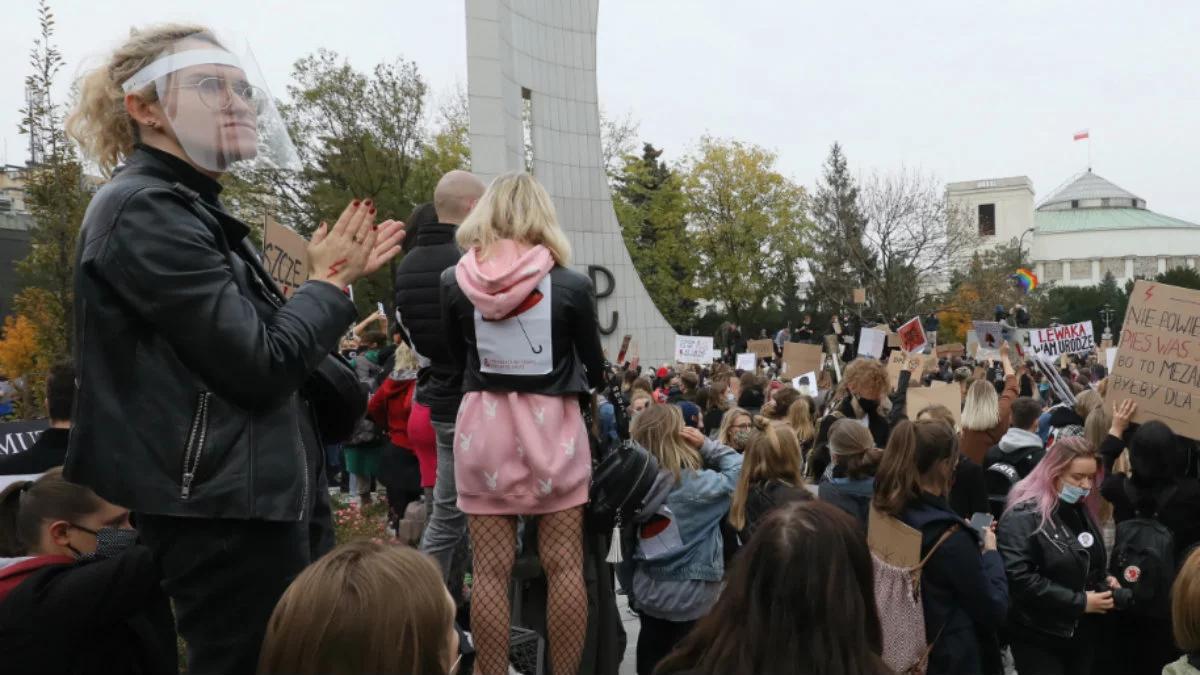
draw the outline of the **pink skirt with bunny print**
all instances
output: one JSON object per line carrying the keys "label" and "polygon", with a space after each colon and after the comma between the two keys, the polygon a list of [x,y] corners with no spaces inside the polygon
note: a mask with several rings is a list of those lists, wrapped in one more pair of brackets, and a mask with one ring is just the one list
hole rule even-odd
{"label": "pink skirt with bunny print", "polygon": [[505,392],[471,392],[466,394],[459,409],[455,430],[454,455],[459,509],[470,515],[536,515],[554,513],[587,503],[591,473],[591,452],[579,403],[575,397]]}

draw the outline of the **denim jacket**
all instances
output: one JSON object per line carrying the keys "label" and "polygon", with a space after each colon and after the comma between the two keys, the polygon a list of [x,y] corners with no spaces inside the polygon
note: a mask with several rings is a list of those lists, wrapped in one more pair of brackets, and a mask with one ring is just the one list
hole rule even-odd
{"label": "denim jacket", "polygon": [[721,581],[724,575],[723,546],[720,523],[728,514],[732,495],[741,472],[742,456],[733,449],[707,438],[700,449],[705,468],[698,471],[685,470],[667,498],[665,506],[673,518],[672,527],[678,527],[678,543],[667,551],[648,556],[643,546],[639,546],[634,558],[637,568],[652,579],[669,581],[676,580]]}

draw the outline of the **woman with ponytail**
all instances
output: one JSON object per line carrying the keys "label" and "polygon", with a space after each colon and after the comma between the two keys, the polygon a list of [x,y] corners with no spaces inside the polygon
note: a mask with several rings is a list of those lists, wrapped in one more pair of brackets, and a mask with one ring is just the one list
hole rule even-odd
{"label": "woman with ponytail", "polygon": [[[902,370],[896,391],[889,396],[890,386],[886,367],[876,359],[858,358],[845,368],[840,397],[834,405],[831,413],[821,419],[807,471],[808,477],[815,482],[828,478],[826,474],[831,465],[829,434],[832,426],[838,419],[852,419],[867,427],[874,440],[875,447],[885,447],[892,427],[904,414],[906,403],[906,392],[912,372],[909,368]],[[914,359],[913,369],[918,362]]]}
{"label": "woman with ponytail", "polygon": [[750,539],[759,523],[777,506],[793,501],[810,500],[812,495],[805,486],[801,470],[801,451],[796,435],[788,425],[759,416],[753,419],[758,431],[751,438],[743,454],[742,472],[731,500],[729,522],[737,531],[743,545]]}
{"label": "woman with ponytail", "polygon": [[853,420],[843,419],[834,423],[829,434],[829,447],[833,462],[830,477],[819,484],[819,497],[845,511],[856,518],[865,532],[868,523],[870,506],[874,493],[876,471],[882,458],[882,451],[875,446],[873,437],[867,429]]}
{"label": "woman with ponytail", "polygon": [[170,605],[161,588],[154,558],[147,548],[134,544],[138,533],[130,527],[129,511],[105,501],[88,488],[65,481],[60,468],[53,468],[35,481],[18,481],[0,492],[0,556],[0,576],[0,671],[16,673],[111,673],[156,674],[177,672],[176,641]]}
{"label": "woman with ponytail", "polygon": [[931,645],[927,671],[930,675],[991,672],[1000,661],[993,636],[1008,610],[1008,593],[1002,560],[997,551],[995,535],[989,528],[981,532],[968,526],[950,507],[947,499],[958,454],[957,436],[952,428],[940,421],[902,421],[893,429],[875,478],[874,508],[921,532],[921,558],[933,552],[920,575],[927,642]]}
{"label": "woman with ponytail", "polygon": [[1090,674],[1100,642],[1100,616],[1124,604],[1127,591],[1121,589],[1116,579],[1107,575],[1107,556],[1101,530],[1083,500],[1093,491],[1099,469],[1097,453],[1083,437],[1068,437],[1057,442],[1026,478],[1017,483],[1009,494],[1008,505],[998,525],[998,546],[1004,560],[1013,600],[1007,628],[1018,673]]}

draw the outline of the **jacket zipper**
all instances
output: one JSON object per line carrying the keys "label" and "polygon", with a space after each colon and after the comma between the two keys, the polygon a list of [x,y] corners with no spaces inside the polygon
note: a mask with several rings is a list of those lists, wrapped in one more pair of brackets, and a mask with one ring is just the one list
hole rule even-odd
{"label": "jacket zipper", "polygon": [[300,461],[302,469],[302,497],[297,521],[303,521],[305,517],[306,509],[309,502],[309,483],[310,479],[307,462],[307,452],[303,437],[302,429],[298,425],[297,429],[300,454]]}
{"label": "jacket zipper", "polygon": [[199,396],[198,403],[185,449],[184,462],[181,484],[181,498],[186,500],[190,498],[192,484],[198,468],[207,434],[208,422],[208,410],[211,393],[202,391]]}

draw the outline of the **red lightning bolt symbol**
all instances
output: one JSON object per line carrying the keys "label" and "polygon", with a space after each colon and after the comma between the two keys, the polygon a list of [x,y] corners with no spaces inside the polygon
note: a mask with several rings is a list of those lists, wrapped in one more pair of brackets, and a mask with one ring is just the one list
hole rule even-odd
{"label": "red lightning bolt symbol", "polygon": [[1152,294],[1156,286],[1152,285],[1146,289],[1145,294],[1145,298],[1148,302],[1152,298]]}

